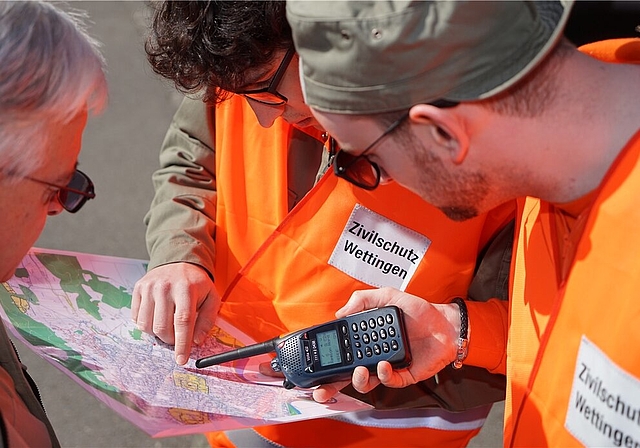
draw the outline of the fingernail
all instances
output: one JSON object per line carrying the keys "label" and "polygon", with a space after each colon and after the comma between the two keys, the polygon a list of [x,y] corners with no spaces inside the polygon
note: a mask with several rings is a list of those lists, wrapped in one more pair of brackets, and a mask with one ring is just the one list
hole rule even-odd
{"label": "fingernail", "polygon": [[193,342],[197,345],[199,345],[205,340],[207,333],[203,331],[201,331],[194,335],[194,337]]}

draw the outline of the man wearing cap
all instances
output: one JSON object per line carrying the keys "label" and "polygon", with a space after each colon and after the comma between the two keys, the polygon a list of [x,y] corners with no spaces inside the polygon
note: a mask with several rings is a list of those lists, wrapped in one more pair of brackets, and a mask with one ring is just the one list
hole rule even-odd
{"label": "man wearing cap", "polygon": [[[640,301],[636,298],[640,287],[640,232],[637,228],[640,212],[635,198],[640,190],[640,132],[640,66],[640,39],[625,39],[586,45],[578,51],[561,36],[570,6],[560,2],[309,2],[290,1],[287,12],[301,60],[301,74],[306,100],[321,123],[341,143],[344,153],[336,156],[335,170],[343,177],[376,186],[380,179],[395,179],[458,221],[467,219],[506,201],[518,198],[517,238],[512,265],[504,441],[506,446],[574,446],[637,446],[640,436]],[[437,311],[410,295],[389,289],[356,292],[338,315],[389,303],[398,303],[407,313],[414,363],[409,369],[392,372],[388,363],[379,364],[376,379],[358,369],[352,377],[355,389],[367,390],[379,381],[398,388],[430,376],[442,363],[455,360],[457,351],[456,314],[444,316],[453,329],[442,331],[441,342],[449,348],[445,360],[433,360],[427,350],[431,331],[423,322],[437,318]],[[474,320],[469,319],[469,352],[474,350]]]}
{"label": "man wearing cap", "polygon": [[[335,447],[406,446],[463,446],[480,430],[491,404],[504,398],[504,345],[507,312],[506,285],[509,259],[502,254],[511,250],[513,229],[502,224],[513,219],[514,204],[464,223],[452,222],[433,207],[395,183],[369,192],[328,173],[315,182],[319,167],[323,174],[336,150],[333,140],[325,137],[302,99],[296,57],[283,2],[178,1],[158,3],[146,49],[152,68],[185,92],[204,93],[207,101],[185,98],[168,131],[160,156],[161,166],[154,175],[155,197],[146,219],[151,270],[135,285],[131,313],[140,328],[176,345],[176,362],[186,363],[192,342],[206,338],[222,298],[220,315],[259,341],[332,319],[354,289],[390,285],[443,303],[458,295],[469,296],[469,314],[479,313],[485,321],[487,350],[498,355],[493,365],[455,369],[449,366],[435,378],[402,390],[382,388],[360,397],[383,410],[342,415],[336,419],[319,419],[206,435],[213,446],[294,446]],[[458,313],[459,305],[442,304]],[[469,355],[483,358],[481,349]],[[499,296],[501,300],[482,301]]]}

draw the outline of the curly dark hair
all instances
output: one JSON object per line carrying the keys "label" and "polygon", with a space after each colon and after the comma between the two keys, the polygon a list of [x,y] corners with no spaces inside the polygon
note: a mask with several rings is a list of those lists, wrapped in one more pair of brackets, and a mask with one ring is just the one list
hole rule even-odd
{"label": "curly dark hair", "polygon": [[166,1],[154,3],[154,12],[150,31],[144,46],[148,60],[156,73],[174,82],[177,89],[186,94],[204,92],[204,100],[218,102],[226,98],[230,92],[238,91],[246,84],[245,76],[248,69],[264,66],[272,61],[275,52],[289,48],[293,45],[291,31],[286,18],[284,1],[224,1]]}

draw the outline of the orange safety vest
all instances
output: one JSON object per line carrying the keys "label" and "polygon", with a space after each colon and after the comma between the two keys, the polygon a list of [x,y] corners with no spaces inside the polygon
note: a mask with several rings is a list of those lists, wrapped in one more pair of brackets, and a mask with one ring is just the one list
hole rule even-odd
{"label": "orange safety vest", "polygon": [[[216,134],[216,160],[218,199],[216,237],[216,284],[225,286],[221,316],[258,341],[333,319],[335,311],[344,304],[354,290],[371,288],[370,276],[360,276],[359,268],[383,270],[372,275],[377,278],[404,279],[406,291],[436,302],[448,301],[455,296],[466,296],[479,251],[512,214],[512,206],[497,211],[492,220],[481,217],[462,223],[451,222],[439,211],[395,183],[381,186],[373,192],[359,189],[329,173],[288,214],[287,209],[287,149],[291,126],[279,119],[268,130],[259,125],[246,101],[235,96],[217,106],[215,128],[225,130]],[[287,446],[319,446],[424,445],[426,440],[435,446],[463,446],[479,431],[484,419],[471,412],[471,420],[459,426],[446,419],[447,412],[437,409],[438,429],[421,427],[430,425],[417,418],[409,419],[377,419],[376,429],[369,420],[353,424],[332,419],[323,419],[255,428],[259,433],[276,443]],[[388,253],[384,249],[405,255],[402,265],[387,266],[383,261]],[[400,228],[411,242],[405,247],[389,238]],[[229,446],[219,432],[208,435],[213,446]],[[425,252],[411,274],[406,268],[426,244]],[[367,243],[380,245],[377,255],[364,249]],[[381,221],[387,230],[374,230]],[[351,263],[346,269],[340,262]],[[424,415],[434,415],[431,408]]]}
{"label": "orange safety vest", "polygon": [[[638,296],[640,289],[640,233],[638,229],[640,210],[636,197],[640,189],[640,131],[623,150],[596,193],[593,205],[577,219],[573,234],[564,231],[559,213],[552,205],[530,197],[519,202],[516,255],[512,267],[512,280],[504,438],[505,446],[640,446],[640,302]],[[640,63],[640,39],[622,39],[585,46],[580,50],[610,61]]]}

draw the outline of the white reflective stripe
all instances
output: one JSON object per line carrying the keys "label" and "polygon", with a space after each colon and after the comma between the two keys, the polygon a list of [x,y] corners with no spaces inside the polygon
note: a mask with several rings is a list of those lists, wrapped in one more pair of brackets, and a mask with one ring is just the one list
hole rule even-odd
{"label": "white reflective stripe", "polygon": [[387,410],[370,410],[340,414],[331,418],[356,425],[381,428],[427,428],[443,430],[474,430],[482,427],[491,409],[491,404],[461,412],[451,412],[438,408]]}
{"label": "white reflective stripe", "polygon": [[259,448],[285,448],[284,446],[276,443],[266,438],[249,427],[248,429],[242,429],[226,431],[224,432],[228,439],[238,448],[244,447]]}
{"label": "white reflective stripe", "polygon": [[[375,410],[346,413],[331,417],[333,419],[360,426],[380,428],[393,428],[398,429],[425,428],[441,430],[454,430],[465,431],[478,429],[482,427],[491,408],[491,404],[468,411],[453,413],[438,408],[418,409],[409,409],[382,411]],[[225,431],[225,435],[237,447],[268,448],[286,448],[281,445],[266,438],[252,429],[247,429]]]}

